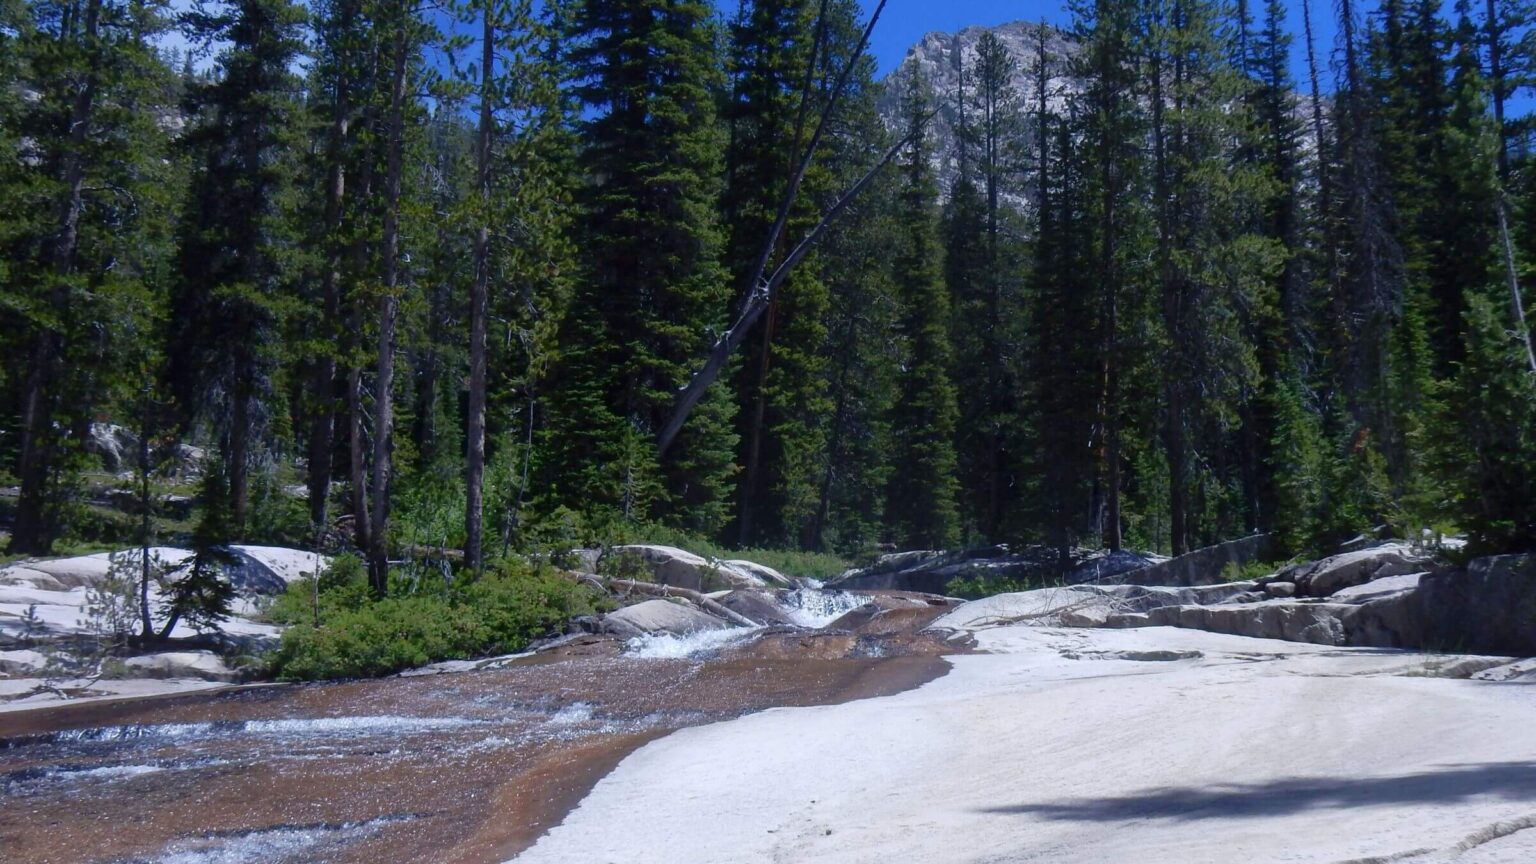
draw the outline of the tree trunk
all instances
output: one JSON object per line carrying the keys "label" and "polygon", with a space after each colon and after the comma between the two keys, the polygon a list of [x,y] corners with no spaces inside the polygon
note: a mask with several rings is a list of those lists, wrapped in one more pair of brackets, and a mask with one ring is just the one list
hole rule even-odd
{"label": "tree trunk", "polygon": [[369,488],[364,429],[365,411],[362,390],[362,369],[354,367],[348,371],[347,384],[347,398],[349,429],[349,475],[355,545],[365,552],[371,548],[370,537],[371,520],[368,499]]}
{"label": "tree trunk", "polygon": [[368,558],[371,588],[381,596],[388,587],[387,541],[389,492],[392,468],[393,395],[399,282],[399,230],[403,152],[405,87],[410,43],[406,21],[401,21],[395,36],[387,139],[386,198],[383,225],[383,289],[378,308],[377,366],[374,407],[373,463]]}
{"label": "tree trunk", "polygon": [[249,473],[251,418],[250,413],[252,398],[245,388],[243,376],[236,383],[233,395],[226,461],[232,521],[237,538],[243,539],[245,530],[249,499]]}
{"label": "tree trunk", "polygon": [[1499,21],[1497,0],[1486,0],[1486,14],[1487,44],[1489,63],[1489,79],[1495,122],[1498,168],[1501,180],[1507,180],[1509,172],[1507,133],[1505,122],[1505,105],[1507,90],[1503,60],[1504,33]]}
{"label": "tree trunk", "polygon": [[[342,249],[336,239],[342,226],[346,189],[345,149],[350,129],[350,54],[340,58],[333,118],[330,133],[329,172],[326,203],[326,235],[330,250],[321,290],[324,321],[321,326],[330,336],[338,335],[334,326],[341,312]],[[335,389],[337,361],[333,346],[328,345],[322,352],[313,372],[311,392],[315,408],[308,444],[308,491],[311,522],[318,534],[326,526],[335,436]],[[350,32],[353,15],[352,3],[344,2],[341,9],[341,32]]]}
{"label": "tree trunk", "polygon": [[492,0],[484,0],[478,150],[478,183],[482,208],[482,222],[475,235],[474,246],[475,270],[471,293],[470,322],[468,415],[466,425],[466,526],[465,559],[468,570],[477,575],[483,570],[483,537],[485,445],[487,387],[487,324],[490,269],[490,246],[489,217],[491,174],[491,146],[493,130],[493,71],[495,35]]}
{"label": "tree trunk", "polygon": [[755,510],[757,491],[760,484],[761,454],[766,414],[767,386],[772,357],[772,341],[774,336],[777,302],[770,302],[766,315],[762,342],[758,360],[753,406],[748,433],[748,443],[742,493],[741,512],[738,528],[738,542],[743,547],[750,545],[753,538]]}
{"label": "tree trunk", "polygon": [[1519,283],[1513,247],[1507,223],[1506,207],[1501,192],[1496,205],[1502,248],[1516,331],[1523,344],[1528,364],[1533,375],[1536,375],[1536,348],[1533,348],[1533,338],[1526,320]]}
{"label": "tree trunk", "polygon": [[152,434],[148,394],[145,393],[146,404],[139,431],[138,465],[140,485],[139,506],[141,511],[140,532],[141,569],[139,591],[139,608],[141,623],[141,639],[148,642],[153,636],[153,626],[149,596],[149,585],[151,580],[150,547],[152,540],[152,501],[150,483],[151,464],[149,440]]}

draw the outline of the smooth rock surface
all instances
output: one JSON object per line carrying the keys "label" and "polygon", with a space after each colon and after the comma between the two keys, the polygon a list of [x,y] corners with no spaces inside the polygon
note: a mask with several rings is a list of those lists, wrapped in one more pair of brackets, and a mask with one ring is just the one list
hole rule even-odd
{"label": "smooth rock surface", "polygon": [[614,635],[627,636],[642,634],[666,633],[683,635],[704,631],[729,629],[730,625],[724,621],[683,603],[660,599],[653,599],[620,609],[605,616],[604,623]]}
{"label": "smooth rock surface", "polygon": [[[657,545],[639,544],[613,547],[608,555],[618,558],[631,558],[647,569],[653,582],[698,591],[712,591],[720,589],[750,589],[767,587],[771,583],[755,569],[740,568],[724,561],[713,561],[679,548]],[[760,568],[765,571],[777,573],[766,568]]]}
{"label": "smooth rock surface", "polygon": [[1433,560],[1402,544],[1387,544],[1341,554],[1288,568],[1277,575],[1278,581],[1295,582],[1297,596],[1328,597],[1343,589],[1361,585],[1383,578],[1425,572],[1434,568]]}
{"label": "smooth rock surface", "polygon": [[1127,631],[1012,626],[978,633],[986,654],[953,657],[951,674],[908,694],[823,708],[779,709],[673,734],[634,753],[603,779],[574,812],[517,860],[520,864],[726,862],[835,862],[839,864],[1019,862],[1177,864],[1409,861],[1425,864],[1525,863],[1536,846],[1536,699],[1525,686],[1426,676],[1424,655],[1334,648],[1162,628]]}

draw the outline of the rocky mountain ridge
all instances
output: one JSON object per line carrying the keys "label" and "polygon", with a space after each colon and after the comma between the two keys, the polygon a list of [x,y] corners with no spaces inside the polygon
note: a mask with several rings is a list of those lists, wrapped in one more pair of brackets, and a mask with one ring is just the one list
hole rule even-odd
{"label": "rocky mountain ridge", "polygon": [[[954,33],[930,32],[909,49],[904,61],[886,77],[878,108],[889,129],[901,128],[902,82],[914,69],[920,73],[932,89],[940,111],[933,121],[934,164],[943,194],[947,196],[959,173],[959,130],[961,123],[959,104],[962,74],[969,90],[969,76],[976,59],[977,45],[985,34],[992,34],[1004,45],[1015,64],[1011,81],[1023,140],[1030,140],[1035,125],[1031,115],[1039,99],[1038,66],[1043,44],[1046,59],[1048,107],[1060,111],[1074,86],[1066,74],[1069,60],[1077,51],[1077,43],[1067,32],[1049,24],[1019,21],[990,27],[971,26]],[[1007,197],[1017,205],[1028,206],[1030,199],[1022,168],[1028,164],[1027,154],[1021,154],[1018,171]]]}

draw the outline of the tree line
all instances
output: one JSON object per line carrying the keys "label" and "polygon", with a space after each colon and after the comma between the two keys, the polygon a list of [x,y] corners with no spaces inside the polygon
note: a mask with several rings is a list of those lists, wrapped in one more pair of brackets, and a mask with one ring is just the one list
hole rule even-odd
{"label": "tree line", "polygon": [[[364,552],[375,589],[385,588],[390,558],[416,543],[460,550],[467,568],[509,551],[592,542],[647,524],[731,544],[841,551],[999,543],[1182,550],[1250,532],[1274,531],[1293,552],[1328,546],[1362,531],[1465,531],[1485,551],[1536,546],[1536,367],[1519,291],[1536,251],[1536,186],[1516,105],[1528,82],[1528,3],[1492,0],[1485,10],[1389,0],[1368,11],[1340,2],[1338,45],[1317,45],[1305,4],[1299,37],[1310,80],[1290,80],[1294,28],[1281,1],[1079,0],[1065,38],[1041,24],[1029,69],[992,34],[955,56],[957,87],[938,93],[912,62],[880,83],[856,0],[747,0],[726,20],[703,0],[468,0],[446,7],[409,0],[239,0],[176,14],[161,0],[0,1],[0,337],[0,447],[16,488],[9,551],[42,555],[79,528],[94,423],[133,429],[143,495],[170,441],[207,443],[198,538],[349,545]],[[160,48],[172,28],[188,36],[190,58]],[[942,111],[956,143],[941,151],[931,127]],[[941,161],[954,160],[954,183],[940,190]]]}

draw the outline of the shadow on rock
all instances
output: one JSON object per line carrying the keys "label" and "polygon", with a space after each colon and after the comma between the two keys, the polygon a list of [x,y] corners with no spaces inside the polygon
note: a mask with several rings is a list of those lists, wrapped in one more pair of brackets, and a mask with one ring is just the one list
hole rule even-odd
{"label": "shadow on rock", "polygon": [[1053,821],[1114,822],[1139,819],[1168,819],[1184,821],[1289,815],[1324,808],[1357,808],[1407,804],[1449,804],[1480,798],[1493,798],[1508,801],[1536,801],[1536,762],[1523,762],[1447,765],[1438,770],[1398,776],[1363,778],[1287,778],[1259,784],[1225,784],[1202,787],[1163,787],[1117,797],[989,808],[981,812],[994,814],[1035,815]]}

